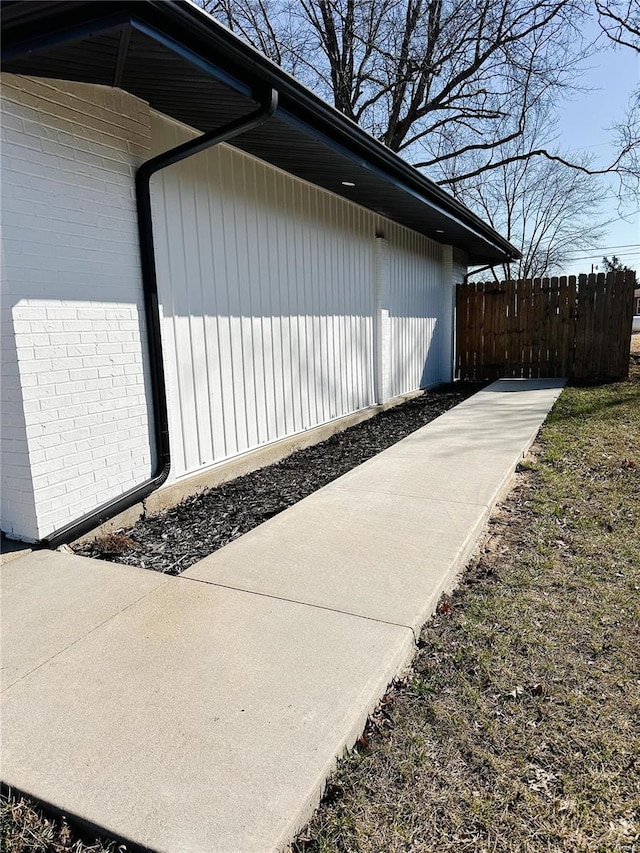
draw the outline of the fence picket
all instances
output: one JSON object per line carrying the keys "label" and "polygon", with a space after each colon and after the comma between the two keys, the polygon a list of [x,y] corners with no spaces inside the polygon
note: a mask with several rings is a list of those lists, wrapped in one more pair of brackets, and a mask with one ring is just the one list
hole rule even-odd
{"label": "fence picket", "polygon": [[[616,282],[620,292],[618,301],[620,309],[616,327],[620,340],[631,339],[634,308],[634,289],[637,285],[635,272],[625,269],[623,276],[617,275]],[[628,353],[624,353],[619,347],[617,360],[615,364],[615,375],[628,375]]]}
{"label": "fence picket", "polygon": [[563,376],[576,379],[610,379],[627,375],[628,368],[635,273],[628,271],[616,271],[608,274],[552,277],[543,279],[461,284],[456,289],[456,365],[458,378],[493,379],[504,376],[525,377]]}
{"label": "fence picket", "polygon": [[559,282],[557,277],[553,277],[548,281],[549,293],[549,311],[547,321],[547,338],[548,344],[547,367],[547,376],[554,376],[558,375],[558,362],[561,361],[560,350],[560,343],[562,327],[557,320],[559,313]]}
{"label": "fence picket", "polygon": [[570,313],[571,309],[569,284],[566,276],[561,276],[559,280],[559,290],[557,324],[559,325],[559,355],[556,367],[557,369],[556,376],[566,376],[570,357],[570,341],[571,319]]}
{"label": "fence picket", "polygon": [[593,351],[591,360],[591,369],[596,371],[598,376],[607,375],[607,343],[606,339],[607,321],[607,316],[611,311],[610,291],[612,287],[612,280],[603,273],[599,273],[596,278],[595,301],[593,320]]}

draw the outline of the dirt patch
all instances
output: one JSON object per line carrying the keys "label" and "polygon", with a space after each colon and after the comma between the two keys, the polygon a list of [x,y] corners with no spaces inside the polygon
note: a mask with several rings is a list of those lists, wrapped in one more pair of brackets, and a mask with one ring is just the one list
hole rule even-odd
{"label": "dirt patch", "polygon": [[131,528],[77,546],[73,549],[80,555],[138,566],[170,574],[179,574],[197,562],[428,423],[481,389],[484,385],[476,383],[456,383],[425,392],[413,399],[339,433],[314,446],[297,451],[281,461],[189,498],[162,514],[140,520]]}

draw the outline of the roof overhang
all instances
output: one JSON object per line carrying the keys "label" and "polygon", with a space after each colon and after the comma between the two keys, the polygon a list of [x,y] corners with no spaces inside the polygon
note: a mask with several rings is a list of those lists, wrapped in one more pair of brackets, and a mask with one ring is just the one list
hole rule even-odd
{"label": "roof overhang", "polygon": [[337,194],[440,242],[467,251],[470,264],[496,264],[520,257],[518,250],[468,209],[356,125],[187,0],[48,0],[8,0],[2,3],[2,69],[13,73],[118,87],[146,101],[154,109],[205,133],[256,108],[258,94],[273,87],[279,94],[279,109],[267,124],[233,140],[236,147],[302,179]]}

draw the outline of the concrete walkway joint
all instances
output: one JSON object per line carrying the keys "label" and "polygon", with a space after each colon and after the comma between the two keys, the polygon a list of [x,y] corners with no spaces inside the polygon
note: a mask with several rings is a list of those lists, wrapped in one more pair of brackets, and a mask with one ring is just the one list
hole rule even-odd
{"label": "concrete walkway joint", "polygon": [[419,631],[468,560],[484,530],[491,509],[508,487],[515,468],[564,385],[561,380],[500,380],[370,460],[175,577],[56,552],[36,551],[7,562],[0,570],[2,621],[2,781],[119,837],[162,853],[266,853],[282,850],[312,814],[338,756],[359,737],[368,714],[412,656]]}

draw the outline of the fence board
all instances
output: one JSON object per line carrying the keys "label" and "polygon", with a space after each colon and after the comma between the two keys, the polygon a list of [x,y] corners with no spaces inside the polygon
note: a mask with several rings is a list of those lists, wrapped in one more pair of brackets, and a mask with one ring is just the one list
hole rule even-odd
{"label": "fence board", "polygon": [[[599,273],[596,278],[595,307],[593,319],[593,353],[591,361],[598,375],[603,375],[608,372],[607,363],[607,343],[606,336],[608,313],[610,306],[612,283],[604,273]],[[613,312],[610,313],[613,321]]]}
{"label": "fence board", "polygon": [[[631,275],[629,271],[625,283],[616,278],[617,285],[620,289],[619,300],[621,311],[617,329],[620,342],[631,338],[634,308],[634,289],[637,285],[635,274]],[[623,347],[618,347],[618,360],[615,366],[616,371],[616,375],[628,375],[628,351],[625,353]]]}
{"label": "fence board", "polygon": [[559,300],[558,323],[561,327],[559,338],[560,340],[560,355],[557,365],[557,376],[567,376],[571,357],[571,345],[572,319],[571,312],[575,300],[570,283],[566,276],[561,276],[559,282]]}
{"label": "fence board", "polygon": [[537,378],[539,373],[540,349],[539,341],[540,331],[540,326],[543,320],[541,312],[542,308],[540,297],[540,279],[533,279],[531,289],[531,312],[535,320],[531,327],[531,343],[530,374],[531,378]]}
{"label": "fence board", "polygon": [[610,379],[626,376],[628,371],[635,273],[631,271],[615,271],[607,274],[553,277],[543,279],[463,284],[457,286],[456,317],[456,374],[458,378],[479,380],[503,377],[564,377],[583,380]]}
{"label": "fence board", "polygon": [[520,282],[518,306],[518,312],[520,319],[520,373],[523,378],[527,378],[529,374],[530,356],[530,337],[529,322],[530,288],[531,282],[527,279]]}
{"label": "fence board", "polygon": [[549,336],[549,370],[554,371],[548,375],[559,376],[559,369],[562,363],[561,346],[562,324],[558,322],[560,307],[560,286],[558,277],[552,277],[550,281],[550,309],[547,327]]}
{"label": "fence board", "polygon": [[[625,316],[624,285],[621,289],[620,283],[616,280],[615,276],[608,274],[607,279],[614,303],[614,308],[611,321],[613,326],[619,328],[624,335],[623,328],[623,317]],[[606,367],[609,374],[614,376],[619,370],[619,352],[613,347],[608,348]]]}
{"label": "fence board", "polygon": [[589,364],[588,355],[588,345],[592,331],[592,322],[595,294],[595,275],[582,274],[578,278],[577,311],[576,338],[576,348],[573,377],[577,379],[588,379]]}

